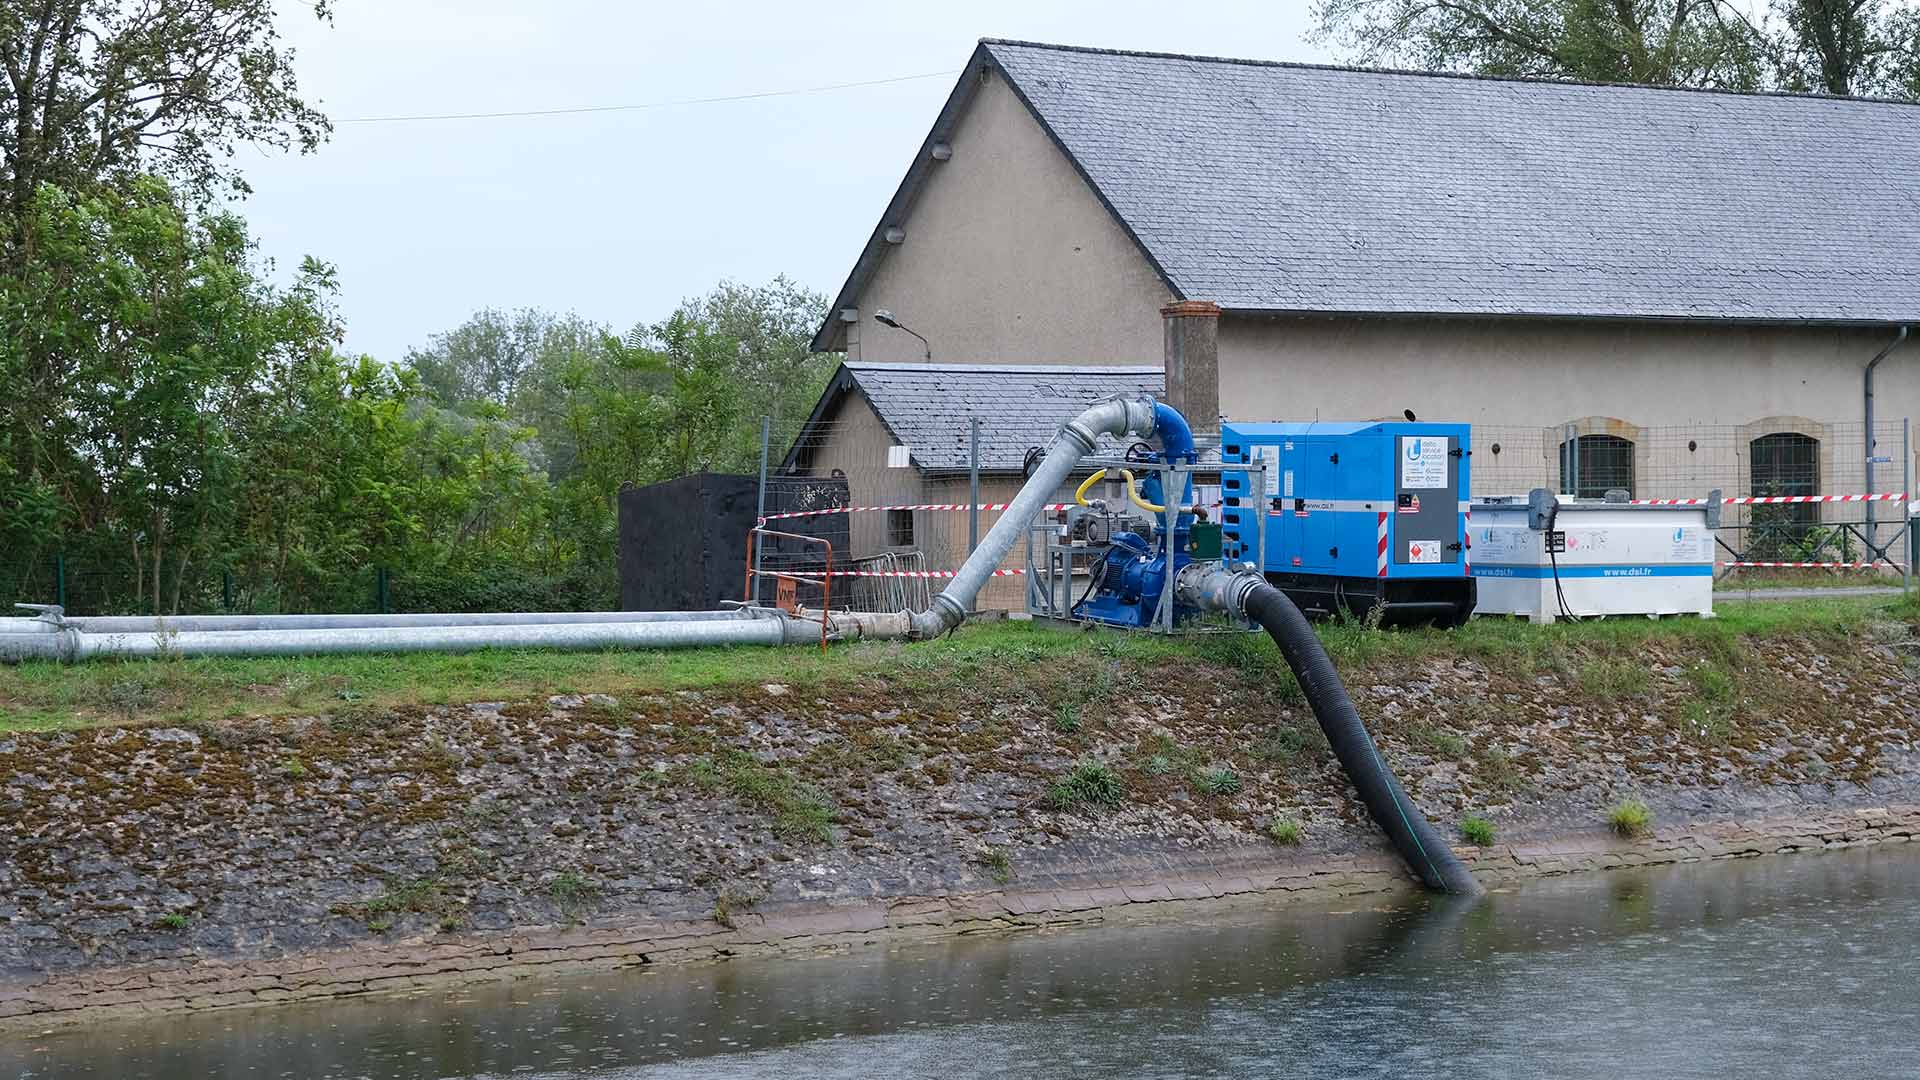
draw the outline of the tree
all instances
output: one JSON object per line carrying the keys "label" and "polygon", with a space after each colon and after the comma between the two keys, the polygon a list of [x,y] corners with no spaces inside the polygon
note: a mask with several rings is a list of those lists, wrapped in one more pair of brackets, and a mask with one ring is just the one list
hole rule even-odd
{"label": "tree", "polygon": [[[204,201],[222,190],[246,191],[244,181],[228,159],[239,143],[312,150],[330,131],[326,118],[299,98],[290,51],[278,43],[271,0],[0,0],[0,59],[9,92],[0,96],[0,214],[10,225],[14,251],[25,238],[25,213],[40,186],[51,184],[80,195],[149,171],[171,178],[194,201]],[[328,18],[330,0],[315,0],[316,15]]]}
{"label": "tree", "polygon": [[1716,0],[1320,0],[1314,8],[1319,38],[1342,43],[1356,62],[1499,75],[1752,89],[1763,79],[1763,57],[1750,25],[1739,14]]}
{"label": "tree", "polygon": [[1776,0],[1775,12],[1783,29],[1774,37],[1780,86],[1784,89],[1832,94],[1920,98],[1920,9],[1883,0]]}
{"label": "tree", "polygon": [[[423,387],[447,408],[471,412],[486,404],[507,406],[522,376],[536,364],[551,339],[580,337],[579,319],[570,316],[564,320],[546,312],[529,308],[510,313],[490,308],[481,310],[453,330],[434,335],[424,349],[409,349],[402,361],[419,375]],[[605,331],[593,327],[588,331],[596,337]]]}
{"label": "tree", "polygon": [[10,457],[0,479],[26,493],[21,510],[0,503],[0,533],[21,543],[6,553],[17,558],[64,539],[88,548],[98,559],[117,551],[130,572],[131,592],[157,612],[176,607],[190,566],[207,557],[233,506],[243,460],[236,425],[252,410],[269,372],[328,349],[337,332],[326,304],[332,270],[309,260],[292,289],[274,290],[257,276],[244,224],[232,215],[192,215],[162,180],[145,176],[120,191],[78,196],[43,185],[28,209],[24,233],[37,257],[15,272],[0,273],[0,386],[0,440]]}
{"label": "tree", "polygon": [[1317,0],[1315,37],[1341,44],[1354,62],[1484,74],[1736,89],[1816,90],[1828,93],[1920,96],[1920,15],[1907,0],[1776,0],[1767,18],[1732,0]]}

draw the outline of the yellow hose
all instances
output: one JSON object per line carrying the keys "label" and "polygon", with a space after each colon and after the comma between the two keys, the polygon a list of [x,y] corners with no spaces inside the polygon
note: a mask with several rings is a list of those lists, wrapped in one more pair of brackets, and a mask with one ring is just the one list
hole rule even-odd
{"label": "yellow hose", "polygon": [[1106,469],[1096,471],[1085,480],[1076,490],[1074,494],[1074,499],[1077,505],[1084,506],[1091,506],[1084,498],[1085,492],[1095,484],[1103,480],[1106,474]]}
{"label": "yellow hose", "polygon": [[1164,513],[1166,508],[1146,501],[1136,493],[1134,476],[1128,471],[1120,470],[1126,481],[1126,489],[1131,502],[1143,509],[1153,513]]}
{"label": "yellow hose", "polygon": [[[1119,474],[1124,480],[1129,499],[1137,506],[1152,513],[1165,513],[1165,507],[1145,501],[1136,491],[1134,475],[1128,470],[1120,469]],[[1091,506],[1084,497],[1086,491],[1095,484],[1105,479],[1107,470],[1101,469],[1089,476],[1076,490],[1074,496],[1076,504],[1083,506]]]}

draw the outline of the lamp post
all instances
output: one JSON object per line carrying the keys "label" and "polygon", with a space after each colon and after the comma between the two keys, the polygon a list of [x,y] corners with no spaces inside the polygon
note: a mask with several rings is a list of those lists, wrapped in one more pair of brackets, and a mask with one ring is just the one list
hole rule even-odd
{"label": "lamp post", "polygon": [[905,332],[916,338],[922,343],[924,351],[924,357],[927,362],[932,361],[931,348],[927,338],[899,322],[891,311],[882,309],[875,312],[874,316],[875,320],[883,325]]}

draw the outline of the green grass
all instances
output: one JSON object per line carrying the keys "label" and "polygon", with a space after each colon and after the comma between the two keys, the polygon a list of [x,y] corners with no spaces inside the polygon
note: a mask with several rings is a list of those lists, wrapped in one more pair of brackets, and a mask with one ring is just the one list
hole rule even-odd
{"label": "green grass", "polygon": [[1066,774],[1054,780],[1047,789],[1047,802],[1056,809],[1067,810],[1089,807],[1111,807],[1119,805],[1125,798],[1125,782],[1109,766],[1095,762],[1081,762]]}
{"label": "green grass", "polygon": [[1607,821],[1611,829],[1620,836],[1631,839],[1645,836],[1650,832],[1653,818],[1651,809],[1645,802],[1635,798],[1629,798],[1618,803],[1608,810]]}
{"label": "green grass", "polygon": [[1580,667],[1577,677],[1578,684],[1585,693],[1598,700],[1616,703],[1645,696],[1652,689],[1652,676],[1645,663],[1630,659],[1615,657],[1602,657],[1588,662]]}
{"label": "green grass", "polygon": [[998,884],[1006,885],[1013,876],[1010,856],[1004,848],[988,846],[983,848],[976,854],[975,861],[987,870],[990,877]]}
{"label": "green grass", "polygon": [[1222,766],[1215,766],[1196,772],[1193,777],[1193,786],[1198,793],[1214,796],[1227,796],[1237,794],[1241,791],[1243,786],[1241,778],[1232,769]]}
{"label": "green grass", "polygon": [[599,893],[598,886],[576,872],[566,871],[559,874],[549,883],[548,890],[551,897],[560,905],[568,907],[580,905]]}
{"label": "green grass", "polygon": [[1462,819],[1459,824],[1459,829],[1462,839],[1468,843],[1480,847],[1488,847],[1494,842],[1495,832],[1492,822],[1482,816],[1469,816]]}
{"label": "green grass", "polygon": [[407,913],[442,914],[448,903],[436,878],[421,878],[410,880],[389,880],[383,893],[363,903],[335,905],[332,911],[361,919],[371,931],[382,932],[392,928],[400,915]]}
{"label": "green grass", "polygon": [[190,924],[190,919],[185,913],[173,912],[164,915],[157,921],[157,925],[161,928],[173,931],[185,930]]}
{"label": "green grass", "polygon": [[733,750],[694,761],[688,768],[689,779],[700,787],[725,793],[767,814],[774,835],[790,841],[824,843],[832,840],[833,809],[819,791],[785,770],[762,762],[746,751]]}
{"label": "green grass", "polygon": [[1274,842],[1286,846],[1296,846],[1303,842],[1305,830],[1299,821],[1288,818],[1276,818],[1268,823],[1267,834]]}
{"label": "green grass", "polygon": [[[1150,680],[1167,660],[1191,668],[1197,656],[1226,687],[1244,678],[1290,701],[1299,690],[1265,635],[1212,634],[1183,640],[1109,631],[1069,633],[1021,622],[973,624],[941,640],[920,643],[864,642],[831,649],[748,647],[653,651],[554,652],[494,649],[475,653],[106,661],[67,666],[44,661],[0,667],[0,731],[61,729],[122,722],[185,724],[249,717],[336,715],[378,716],[397,707],[534,700],[553,694],[637,694],[782,683],[800,693],[884,678],[896,692],[938,694],[1039,680],[1085,724],[1101,687],[1118,694]],[[1461,657],[1512,673],[1567,673],[1569,663],[1632,655],[1649,642],[1666,641],[1709,648],[1737,648],[1741,639],[1811,634],[1838,641],[1875,621],[1920,619],[1920,606],[1885,597],[1841,597],[1782,602],[1722,602],[1718,619],[1605,620],[1541,627],[1515,620],[1483,619],[1451,632],[1429,629],[1378,632],[1357,619],[1322,623],[1318,629],[1338,667],[1391,670],[1428,657]],[[1632,692],[1634,677],[1604,666],[1591,675],[1602,690]]]}
{"label": "green grass", "polygon": [[1888,576],[1873,572],[1806,569],[1802,570],[1740,570],[1717,579],[1714,585],[1715,592],[1733,593],[1791,588],[1899,588],[1902,580],[1896,575]]}

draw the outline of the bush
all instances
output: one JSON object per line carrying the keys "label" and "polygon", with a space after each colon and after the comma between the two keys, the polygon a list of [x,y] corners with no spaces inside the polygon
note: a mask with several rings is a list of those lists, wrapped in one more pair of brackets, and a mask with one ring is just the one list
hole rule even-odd
{"label": "bush", "polygon": [[1054,808],[1065,810],[1087,805],[1112,807],[1119,805],[1124,800],[1125,786],[1121,778],[1108,766],[1095,762],[1082,762],[1074,767],[1069,773],[1055,780],[1047,789],[1046,799]]}
{"label": "bush", "polygon": [[1610,808],[1607,819],[1610,826],[1619,836],[1632,839],[1646,835],[1651,829],[1652,811],[1646,803],[1638,799],[1627,799]]}
{"label": "bush", "polygon": [[1495,835],[1493,825],[1488,819],[1478,816],[1469,816],[1461,820],[1459,827],[1462,838],[1467,842],[1477,847],[1487,847],[1493,843]]}
{"label": "bush", "polygon": [[1298,821],[1286,818],[1275,818],[1269,824],[1267,830],[1268,836],[1276,843],[1287,846],[1298,846],[1304,838],[1304,829]]}

